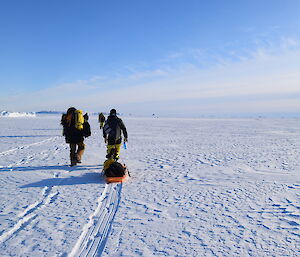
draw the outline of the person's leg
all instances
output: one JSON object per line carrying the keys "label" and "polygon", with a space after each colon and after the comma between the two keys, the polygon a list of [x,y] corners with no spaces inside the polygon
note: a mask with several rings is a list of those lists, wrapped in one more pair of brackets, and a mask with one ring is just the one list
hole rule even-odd
{"label": "person's leg", "polygon": [[76,144],[70,143],[70,156],[71,166],[77,165],[76,164]]}
{"label": "person's leg", "polygon": [[104,122],[100,122],[100,129],[102,129],[104,125]]}
{"label": "person's leg", "polygon": [[113,145],[107,144],[107,153],[106,158],[108,158],[109,159],[114,157],[115,149],[115,145]]}
{"label": "person's leg", "polygon": [[81,163],[82,156],[84,152],[85,148],[85,146],[84,142],[81,142],[76,145],[78,145],[77,156],[77,162]]}
{"label": "person's leg", "polygon": [[118,160],[119,158],[121,146],[121,144],[116,144],[115,147],[116,151],[115,152],[114,159]]}

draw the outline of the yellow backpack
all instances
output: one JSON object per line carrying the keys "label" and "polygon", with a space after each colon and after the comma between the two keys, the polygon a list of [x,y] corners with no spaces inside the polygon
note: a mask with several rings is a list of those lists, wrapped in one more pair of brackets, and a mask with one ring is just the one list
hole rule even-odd
{"label": "yellow backpack", "polygon": [[83,127],[84,119],[82,110],[76,110],[75,113],[75,128],[79,130],[83,130]]}
{"label": "yellow backpack", "polygon": [[111,164],[115,162],[115,160],[111,159],[109,159],[105,161],[103,165],[103,169],[104,171],[108,169],[109,168]]}

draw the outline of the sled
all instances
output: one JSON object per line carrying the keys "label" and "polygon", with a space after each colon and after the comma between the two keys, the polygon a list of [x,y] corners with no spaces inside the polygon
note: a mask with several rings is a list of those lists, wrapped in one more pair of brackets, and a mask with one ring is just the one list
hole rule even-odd
{"label": "sled", "polygon": [[127,181],[130,175],[129,171],[126,166],[125,164],[122,164],[112,159],[109,159],[104,162],[103,173],[104,179],[106,182],[107,183],[122,183]]}
{"label": "sled", "polygon": [[109,177],[105,175],[104,174],[104,178],[106,182],[107,183],[122,183],[127,181],[129,177],[128,172],[126,172],[124,176],[120,177]]}

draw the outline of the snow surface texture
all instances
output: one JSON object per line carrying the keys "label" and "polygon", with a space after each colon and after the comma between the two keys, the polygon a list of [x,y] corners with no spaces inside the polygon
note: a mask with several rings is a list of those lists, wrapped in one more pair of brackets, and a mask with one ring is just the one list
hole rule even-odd
{"label": "snow surface texture", "polygon": [[92,136],[86,140],[86,149],[82,163],[76,167],[69,167],[69,149],[61,135],[60,116],[47,115],[34,118],[0,118],[0,198],[0,256],[177,256],[299,256],[300,216],[300,163],[299,159],[300,139],[300,119],[164,119],[123,118],[129,133],[127,149],[122,149],[120,162],[126,162],[131,174],[129,182],[122,184],[105,184],[101,174],[105,153],[105,147],[96,117],[91,117]]}

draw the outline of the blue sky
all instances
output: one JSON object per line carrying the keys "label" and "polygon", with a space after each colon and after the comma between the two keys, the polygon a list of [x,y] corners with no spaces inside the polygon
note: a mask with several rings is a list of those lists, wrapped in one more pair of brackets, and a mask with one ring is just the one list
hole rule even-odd
{"label": "blue sky", "polygon": [[113,107],[124,113],[142,114],[149,115],[153,113],[164,115],[192,115],[230,113],[288,113],[299,112],[300,102],[300,16],[300,0],[248,0],[223,1],[209,0],[112,0],[84,1],[68,0],[34,1],[11,0],[0,2],[0,84],[2,88],[0,98],[0,109],[15,111],[64,110],[71,105],[89,111],[105,111]]}

